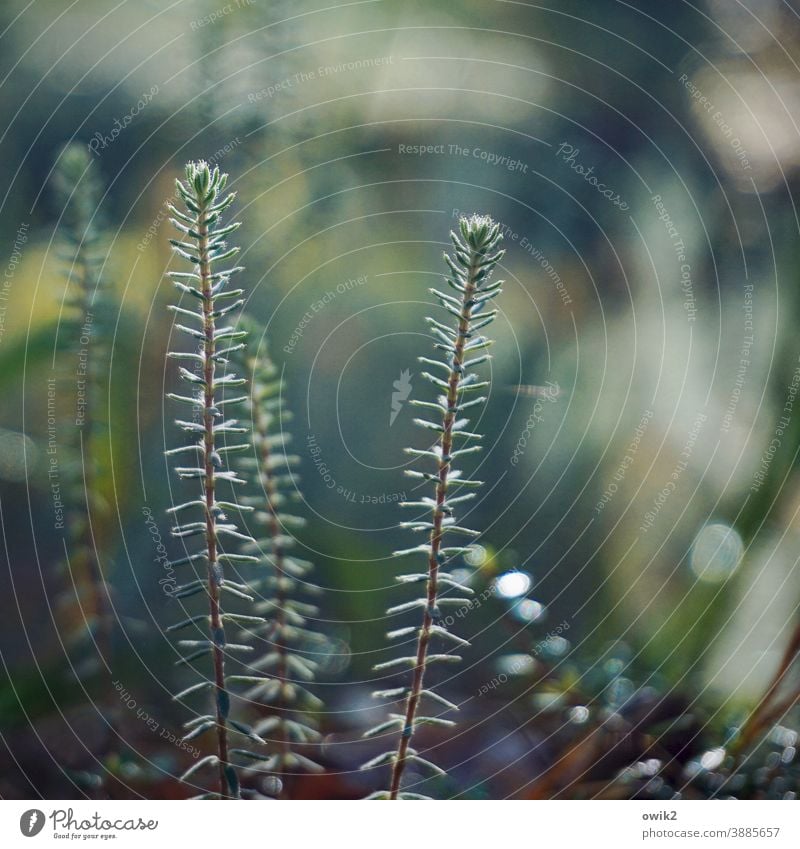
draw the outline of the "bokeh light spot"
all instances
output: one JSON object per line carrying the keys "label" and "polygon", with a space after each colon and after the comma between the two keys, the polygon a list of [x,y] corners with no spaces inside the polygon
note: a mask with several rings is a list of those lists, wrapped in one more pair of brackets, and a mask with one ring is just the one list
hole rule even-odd
{"label": "bokeh light spot", "polygon": [[505,573],[497,578],[495,582],[495,592],[502,598],[511,599],[518,598],[526,594],[532,586],[533,581],[530,575],[524,572],[516,571],[511,571]]}
{"label": "bokeh light spot", "polygon": [[723,523],[713,523],[702,528],[695,539],[692,549],[690,561],[690,569],[699,580],[710,583],[719,583],[727,579],[736,571],[743,557],[744,547],[742,539],[736,530]]}

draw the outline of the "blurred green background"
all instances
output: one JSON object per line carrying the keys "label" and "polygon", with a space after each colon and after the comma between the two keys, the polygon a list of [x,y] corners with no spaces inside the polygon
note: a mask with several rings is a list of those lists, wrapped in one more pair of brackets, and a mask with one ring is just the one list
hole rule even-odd
{"label": "blurred green background", "polygon": [[[518,793],[547,759],[530,724],[542,706],[534,644],[564,621],[569,629],[551,660],[563,680],[581,681],[609,652],[626,660],[623,689],[646,682],[704,704],[704,726],[750,703],[767,684],[796,619],[799,410],[792,409],[798,364],[797,215],[800,13],[796,2],[468,2],[293,3],[7,0],[0,9],[3,278],[0,331],[0,491],[6,592],[0,593],[2,764],[0,795],[7,797],[93,793],[93,741],[102,734],[101,695],[74,675],[59,631],[57,601],[70,593],[63,534],[55,525],[49,465],[47,380],[57,378],[56,435],[65,476],[75,435],[69,397],[76,354],[63,331],[65,289],[51,176],[60,148],[71,139],[89,145],[107,191],[101,207],[108,253],[102,272],[118,299],[100,419],[108,421],[96,490],[108,508],[92,522],[119,624],[113,674],[167,728],[183,720],[163,694],[181,677],[170,667],[176,651],[163,629],[173,616],[146,509],[169,549],[166,508],[181,493],[162,454],[178,440],[163,393],[176,389],[176,370],[164,360],[171,338],[167,202],[185,160],[206,157],[232,175],[248,302],[287,381],[308,526],[299,533],[325,590],[319,627],[330,637],[318,691],[328,702],[323,722],[333,779],[318,779],[311,795],[362,795],[369,782],[352,772],[369,746],[341,747],[382,713],[370,702],[371,664],[386,658],[384,608],[398,600],[390,551],[414,543],[397,527],[400,493],[410,494],[404,446],[425,444],[407,404],[390,425],[393,384],[408,369],[414,397],[428,397],[416,357],[430,352],[425,323],[451,228],[460,212],[484,212],[502,223],[507,245],[489,405],[479,421],[487,445],[475,474],[488,482],[467,518],[485,531],[471,569],[476,587],[495,587],[489,600],[460,626],[474,646],[445,687],[465,700],[464,732],[450,745],[457,778],[474,796]],[[182,753],[162,751],[145,727],[128,732],[126,795],[181,795],[168,777]],[[507,685],[481,700],[475,693],[522,653]],[[503,592],[493,579],[520,569],[532,579]],[[558,385],[556,400],[537,401],[534,386]],[[539,607],[515,616],[520,590]]]}

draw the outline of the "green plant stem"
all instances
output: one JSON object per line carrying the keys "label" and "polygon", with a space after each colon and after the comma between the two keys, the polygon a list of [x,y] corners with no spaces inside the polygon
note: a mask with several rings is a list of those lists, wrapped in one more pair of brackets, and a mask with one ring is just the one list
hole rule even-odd
{"label": "green plant stem", "polygon": [[393,765],[389,795],[391,800],[397,800],[403,773],[407,762],[407,753],[413,734],[416,715],[422,693],[433,615],[437,606],[438,592],[439,552],[442,541],[443,506],[447,495],[450,457],[453,441],[453,428],[458,400],[458,387],[464,359],[464,347],[469,329],[472,307],[471,300],[476,288],[475,278],[477,257],[473,257],[470,265],[464,292],[453,361],[448,381],[447,410],[443,420],[443,432],[440,438],[441,456],[438,467],[438,481],[436,491],[436,503],[433,512],[428,565],[427,602],[417,644],[416,661],[412,683],[406,705],[404,725]]}
{"label": "green plant stem", "polygon": [[289,708],[285,698],[288,676],[287,647],[284,641],[283,633],[286,625],[285,607],[287,600],[284,585],[285,570],[283,546],[280,542],[281,526],[275,503],[277,494],[274,477],[271,468],[271,454],[266,423],[258,404],[253,404],[252,417],[253,427],[260,435],[261,468],[266,472],[262,482],[265,489],[270,534],[273,541],[273,562],[276,578],[276,608],[274,624],[275,648],[279,658],[276,667],[276,677],[280,685],[277,708],[279,712],[278,759],[275,774],[281,784],[280,797],[284,795],[284,776],[287,758],[290,753],[290,744],[284,724],[284,717]]}
{"label": "green plant stem", "polygon": [[216,699],[215,704],[220,794],[224,798],[230,797],[230,789],[225,770],[228,763],[228,748],[227,723],[223,708],[228,702],[225,678],[224,659],[224,648],[225,640],[220,607],[220,590],[218,573],[215,493],[215,446],[214,423],[215,409],[214,388],[215,366],[215,320],[213,314],[212,283],[208,244],[208,226],[204,219],[204,210],[201,206],[198,246],[199,270],[201,280],[204,341],[204,462],[205,532],[208,568],[207,579]]}
{"label": "green plant stem", "polygon": [[[98,653],[105,664],[110,666],[112,637],[111,626],[110,600],[97,553],[92,528],[92,517],[91,502],[96,489],[95,463],[96,451],[94,428],[94,403],[97,393],[92,393],[93,397],[88,398],[89,409],[85,419],[86,427],[80,432],[81,462],[83,473],[83,485],[86,496],[86,514],[83,544],[85,563],[92,594],[92,602],[96,619],[96,632],[95,641]],[[77,281],[80,291],[84,293],[83,314],[87,315],[91,294],[91,278],[89,270],[89,262],[85,254],[85,249],[82,245],[76,258],[75,266],[80,269],[77,275]],[[87,382],[88,387],[93,388],[93,378],[88,372],[93,366],[91,362],[87,362]],[[93,355],[89,354],[90,361]]]}
{"label": "green plant stem", "polygon": [[[96,411],[100,401],[96,345],[102,340],[96,323],[91,331],[84,378],[86,390],[83,422],[77,425],[75,448],[80,460],[80,472],[76,477],[72,508],[78,533],[71,534],[71,542],[75,542],[75,556],[71,558],[77,579],[79,615],[95,618],[88,632],[102,663],[108,668],[111,663],[112,630],[111,601],[94,538],[94,528],[101,527],[102,500],[98,498],[97,479],[98,425]],[[67,145],[59,157],[54,177],[63,208],[62,221],[64,247],[69,249],[72,261],[66,272],[68,303],[73,314],[67,331],[81,337],[87,317],[95,310],[95,299],[101,299],[102,284],[101,275],[93,268],[98,260],[100,228],[98,209],[102,188],[92,169],[91,157],[83,145]]]}

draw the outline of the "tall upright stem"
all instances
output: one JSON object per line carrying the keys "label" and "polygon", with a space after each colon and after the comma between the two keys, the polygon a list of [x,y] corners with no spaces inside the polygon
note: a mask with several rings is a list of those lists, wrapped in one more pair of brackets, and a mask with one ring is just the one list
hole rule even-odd
{"label": "tall upright stem", "polygon": [[[91,506],[96,487],[96,454],[94,425],[95,412],[92,408],[97,398],[97,393],[93,391],[88,400],[90,408],[85,419],[86,427],[81,430],[81,448],[84,491],[86,495],[86,515],[83,545],[86,569],[91,590],[93,611],[96,618],[96,646],[101,659],[108,667],[111,663],[111,650],[112,638],[110,601],[106,584],[98,556],[92,529],[92,513]],[[90,303],[90,294],[92,287],[89,269],[89,261],[82,246],[75,264],[79,271],[78,285],[84,294],[83,310],[85,319]],[[88,353],[86,381],[90,392],[94,387],[91,359],[93,355]]]}
{"label": "tall upright stem", "polygon": [[404,723],[393,767],[389,794],[391,800],[396,800],[400,789],[402,776],[406,766],[408,749],[413,735],[416,715],[423,688],[428,648],[430,643],[433,614],[437,606],[439,566],[439,553],[442,541],[442,525],[450,465],[450,454],[453,442],[453,428],[458,400],[458,389],[464,358],[464,346],[467,340],[472,308],[472,297],[475,292],[476,259],[473,258],[466,281],[453,360],[448,382],[447,409],[443,421],[443,431],[440,439],[441,455],[438,467],[438,482],[436,488],[436,502],[433,513],[428,564],[427,601],[417,643],[416,661],[411,689],[407,698]]}
{"label": "tall upright stem", "polygon": [[278,655],[275,677],[279,683],[279,700],[277,706],[279,712],[278,763],[275,773],[283,788],[286,763],[290,750],[290,743],[284,723],[285,713],[288,708],[285,696],[288,675],[287,648],[284,636],[286,621],[285,606],[287,601],[284,585],[285,570],[284,561],[284,549],[280,542],[281,526],[275,503],[277,494],[275,482],[271,467],[271,456],[267,428],[262,412],[254,402],[252,413],[253,428],[260,436],[261,467],[264,471],[263,485],[265,490],[267,511],[269,519],[269,532],[274,545],[272,550],[276,581],[275,611],[274,618],[275,651]]}
{"label": "tall upright stem", "polygon": [[204,340],[203,344],[204,358],[204,462],[205,534],[207,549],[207,581],[214,674],[216,723],[219,767],[219,790],[222,797],[230,797],[230,788],[226,773],[228,759],[227,716],[223,709],[228,703],[225,679],[224,660],[225,638],[220,606],[220,577],[217,559],[216,511],[215,504],[215,440],[214,427],[215,409],[214,388],[215,366],[215,321],[213,313],[212,282],[208,243],[208,228],[204,214],[205,210],[201,207],[198,245],[199,269],[201,281]]}

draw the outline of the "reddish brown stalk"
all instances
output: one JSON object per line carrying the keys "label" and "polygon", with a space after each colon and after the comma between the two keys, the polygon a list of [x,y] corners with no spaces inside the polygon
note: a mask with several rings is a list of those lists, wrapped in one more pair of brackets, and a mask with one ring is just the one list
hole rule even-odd
{"label": "reddish brown stalk", "polygon": [[438,481],[436,489],[436,504],[433,510],[433,526],[430,537],[430,549],[428,565],[427,600],[421,629],[418,637],[416,659],[411,689],[406,704],[404,724],[393,765],[389,796],[392,801],[397,799],[403,774],[407,761],[407,755],[414,728],[415,719],[422,693],[428,648],[431,639],[432,613],[437,607],[438,594],[439,553],[443,537],[442,522],[444,514],[443,506],[446,498],[450,465],[450,457],[453,441],[453,428],[458,400],[458,388],[472,309],[471,300],[476,288],[475,281],[476,265],[473,259],[466,280],[452,366],[448,382],[447,409],[443,422],[443,431],[440,439],[441,455],[438,468]]}
{"label": "reddish brown stalk", "polygon": [[208,243],[208,227],[201,210],[198,242],[199,270],[201,281],[204,342],[204,408],[203,412],[204,434],[204,466],[205,532],[208,568],[207,579],[215,689],[216,732],[218,748],[220,797],[230,798],[230,788],[226,773],[228,762],[228,743],[226,718],[221,707],[227,700],[225,679],[223,646],[219,645],[219,636],[223,631],[220,604],[220,587],[216,573],[217,561],[217,543],[215,505],[215,469],[213,460],[215,451],[214,414],[215,341],[214,337],[215,323],[213,315],[212,282]]}
{"label": "reddish brown stalk", "polygon": [[775,719],[791,708],[800,698],[800,692],[793,693],[782,703],[770,709],[770,705],[789,672],[794,661],[800,653],[800,623],[795,629],[784,652],[777,670],[769,686],[744,725],[734,746],[734,754],[739,758],[741,754],[752,742],[761,730],[771,721]]}

